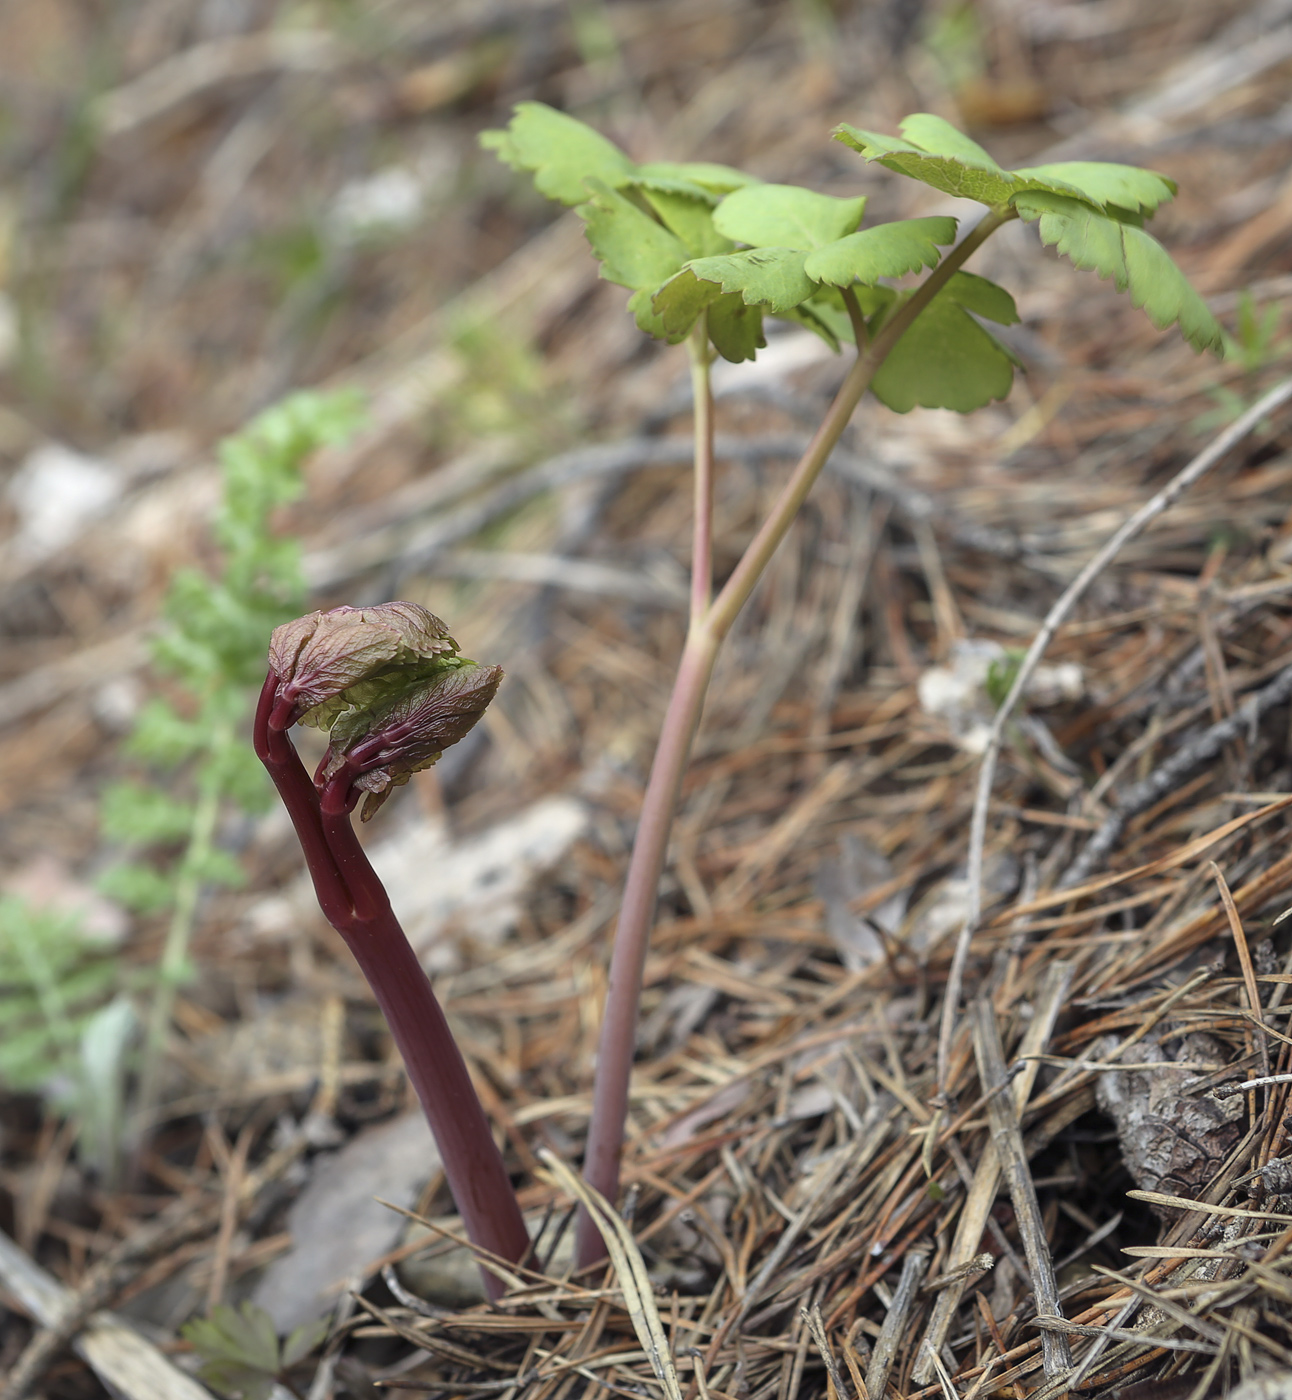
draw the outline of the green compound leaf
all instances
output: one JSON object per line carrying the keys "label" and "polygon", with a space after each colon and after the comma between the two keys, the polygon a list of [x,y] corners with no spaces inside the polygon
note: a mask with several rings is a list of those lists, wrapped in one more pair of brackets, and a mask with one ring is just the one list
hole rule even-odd
{"label": "green compound leaf", "polygon": [[1113,281],[1118,291],[1130,290],[1132,304],[1142,308],[1160,330],[1178,322],[1182,334],[1198,350],[1223,350],[1223,329],[1162,246],[1144,230],[1102,215],[1079,201],[1043,192],[1029,192],[1015,201],[1023,219],[1038,222],[1042,243],[1053,245],[1077,267]]}
{"label": "green compound leaf", "polygon": [[673,339],[652,310],[649,294],[676,273],[691,256],[684,242],[649,216],[630,200],[598,181],[590,181],[591,198],[576,210],[585,223],[585,236],[602,265],[601,277],[634,290],[636,294],[628,303],[642,329],[661,338]]}
{"label": "green compound leaf", "polygon": [[638,168],[625,153],[589,126],[540,102],[519,102],[508,128],[483,132],[479,141],[484,148],[493,150],[503,162],[518,171],[533,173],[536,188],[545,196],[570,206],[580,204],[589,195],[585,181],[591,178],[601,181],[608,188],[617,188],[633,178]]}
{"label": "green compound leaf", "polygon": [[1106,207],[1113,206],[1133,213],[1150,215],[1162,204],[1172,199],[1177,191],[1176,183],[1158,172],[1119,164],[1096,162],[1061,162],[1014,171],[1015,176],[1058,182],[1070,186],[1091,202]]}
{"label": "green compound leaf", "polygon": [[709,337],[720,355],[731,363],[755,359],[757,350],[767,345],[762,328],[762,308],[746,305],[738,292],[720,296],[709,309],[708,320]]}
{"label": "green compound leaf", "polygon": [[938,246],[955,242],[957,221],[948,217],[927,217],[894,222],[855,232],[809,254],[802,267],[806,275],[816,281],[842,287],[857,281],[871,285],[881,278],[893,278],[936,265],[940,258]]}
{"label": "green compound leaf", "polygon": [[715,228],[727,237],[757,248],[778,247],[808,251],[822,247],[854,231],[861,219],[866,203],[865,197],[847,199],[824,195],[794,186],[762,184],[744,187],[723,199],[714,216]]}
{"label": "green compound leaf", "polygon": [[940,117],[917,113],[901,122],[902,138],[895,138],[842,124],[834,130],[833,136],[871,160],[956,197],[970,199],[994,207],[1004,206],[1025,190],[1046,190],[1081,199],[1091,198],[1083,190],[1040,167],[1030,172],[1005,170],[982,148]]}
{"label": "green compound leaf", "polygon": [[181,1334],[203,1358],[209,1361],[233,1361],[272,1375],[279,1371],[280,1355],[277,1335],[270,1314],[250,1301],[244,1301],[239,1310],[225,1304],[216,1305],[207,1319],[194,1319],[181,1328]]}
{"label": "green compound leaf", "polygon": [[1011,296],[998,286],[971,274],[957,273],[914,321],[886,357],[870,386],[879,400],[901,414],[914,407],[947,408],[966,413],[1007,396],[1012,386],[1015,357],[968,313],[972,311],[1003,323],[1018,320]]}

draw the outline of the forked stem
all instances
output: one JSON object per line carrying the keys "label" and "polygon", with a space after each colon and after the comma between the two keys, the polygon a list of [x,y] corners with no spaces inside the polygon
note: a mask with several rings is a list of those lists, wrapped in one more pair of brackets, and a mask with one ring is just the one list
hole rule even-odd
{"label": "forked stem", "polygon": [[[767,518],[713,602],[699,607],[696,600],[708,595],[712,553],[712,401],[708,390],[707,339],[702,348],[691,342],[693,382],[705,392],[696,394],[696,509],[691,620],[643,801],[614,941],[596,1067],[584,1169],[585,1179],[612,1203],[617,1196],[644,969],[673,820],[718,650],[789,528],[887,354],[940,289],[995,230],[1018,214],[1012,208],[992,210],[867,342],[859,340],[858,356]],[[579,1267],[591,1266],[605,1255],[600,1232],[586,1212],[580,1216],[577,1255]],[[856,326],[861,317],[854,300],[849,310]],[[702,375],[699,366],[701,350],[706,358]]]}
{"label": "forked stem", "polygon": [[[278,677],[271,671],[262,694],[255,722],[255,749],[277,787],[297,831],[323,912],[351,950],[386,1019],[436,1141],[450,1190],[472,1243],[515,1263],[523,1259],[531,1243],[506,1170],[463,1058],[428,979],[395,916],[384,888],[355,836],[349,814],[354,798],[328,787],[322,799],[273,709]],[[485,1293],[492,1299],[502,1294],[501,1280],[482,1266]]]}

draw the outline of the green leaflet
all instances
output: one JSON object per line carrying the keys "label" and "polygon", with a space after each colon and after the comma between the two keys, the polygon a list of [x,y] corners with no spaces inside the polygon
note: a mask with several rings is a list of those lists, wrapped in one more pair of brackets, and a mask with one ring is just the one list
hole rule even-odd
{"label": "green leaflet", "polygon": [[585,236],[601,264],[601,277],[634,290],[657,287],[689,260],[687,249],[677,236],[651,218],[630,200],[598,181],[591,181],[591,197],[576,210],[585,225]]}
{"label": "green leaflet", "polygon": [[625,153],[589,126],[540,102],[519,102],[508,128],[481,133],[480,145],[495,152],[511,168],[532,173],[537,190],[548,197],[570,206],[580,204],[589,195],[585,181],[592,177],[615,189],[631,179],[638,169]]}
{"label": "green leaflet", "polygon": [[893,222],[852,233],[809,254],[802,267],[806,275],[816,281],[835,286],[849,286],[855,281],[873,285],[879,278],[893,278],[928,267],[935,267],[940,258],[938,246],[955,242],[957,221],[948,217],[928,217]]}
{"label": "green leaflet", "polygon": [[1124,165],[1099,162],[1061,162],[1015,171],[1016,176],[1061,182],[1074,188],[1090,201],[1104,207],[1113,206],[1139,214],[1151,214],[1162,204],[1172,199],[1178,190],[1175,182],[1157,172]]}
{"label": "green leaflet", "polygon": [[845,123],[836,128],[834,136],[867,158],[958,198],[971,199],[992,207],[1005,206],[1026,190],[1044,190],[1095,203],[1102,208],[1109,200],[1129,209],[1154,208],[1175,191],[1165,177],[1123,166],[1105,166],[1090,162],[1073,162],[1007,172],[982,148],[940,117],[917,113],[901,122],[902,139],[862,130]]}
{"label": "green leaflet", "polygon": [[738,293],[731,293],[718,298],[709,309],[708,328],[710,338],[721,357],[731,362],[755,359],[757,350],[767,345],[762,328],[762,308],[746,305]]}
{"label": "green leaflet", "polygon": [[715,229],[713,218],[713,200],[652,186],[642,186],[642,193],[664,225],[682,241],[691,257],[700,258],[718,255],[731,251],[734,245]]}
{"label": "green leaflet", "polygon": [[740,293],[745,305],[762,305],[773,314],[783,314],[811,296],[816,290],[815,284],[803,271],[804,253],[790,248],[769,247],[744,250],[736,253],[693,260],[655,294],[654,306],[671,330],[679,330],[684,319],[688,328],[703,307],[723,293]]}
{"label": "green leaflet", "polygon": [[1015,201],[1023,219],[1038,222],[1043,243],[1053,245],[1079,269],[1096,271],[1100,277],[1112,280],[1118,291],[1129,290],[1133,304],[1142,308],[1157,327],[1163,329],[1178,321],[1182,335],[1198,350],[1222,351],[1223,333],[1218,322],[1162,246],[1145,231],[1103,215],[1079,201],[1043,192],[1030,192]]}
{"label": "green leaflet", "polygon": [[834,241],[855,230],[862,216],[866,202],[865,197],[847,199],[824,195],[794,186],[764,184],[749,186],[730,194],[720,203],[714,216],[714,223],[719,232],[732,239],[758,248],[777,247],[809,251]]}
{"label": "green leaflet", "polygon": [[965,413],[1007,396],[1012,386],[1015,356],[970,315],[971,311],[1006,325],[1019,319],[1010,294],[986,279],[962,272],[955,274],[892,348],[872,382],[871,389],[884,405],[902,414],[914,407],[946,408]]}
{"label": "green leaflet", "polygon": [[679,270],[690,256],[686,245],[627,198],[597,181],[588,181],[592,197],[576,210],[585,223],[585,236],[602,265],[600,275],[605,279],[635,290],[629,304],[641,329],[650,334],[675,341],[682,337],[669,335],[652,309],[649,294]]}

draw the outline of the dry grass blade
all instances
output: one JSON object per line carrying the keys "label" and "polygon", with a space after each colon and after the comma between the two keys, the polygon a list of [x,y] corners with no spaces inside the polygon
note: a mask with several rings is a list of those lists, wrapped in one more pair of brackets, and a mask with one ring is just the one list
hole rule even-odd
{"label": "dry grass blade", "polygon": [[[992,1137],[1018,1220],[1034,1292],[1037,1312],[1041,1317],[1063,1318],[1054,1266],[1013,1103],[1003,1091],[1007,1084],[1005,1064],[995,1013],[989,998],[979,997],[973,1004],[973,1036],[980,1080],[987,1097],[987,1107],[992,1129]],[[1047,1331],[1042,1338],[1046,1374],[1050,1379],[1071,1368],[1071,1356],[1064,1337]]]}
{"label": "dry grass blade", "polygon": [[[1057,961],[1046,970],[1035,1000],[1034,1013],[1019,1049],[1019,1058],[1025,1065],[1010,1086],[1016,1113],[1021,1115],[1031,1094],[1040,1065],[1027,1057],[1041,1055],[1049,1040],[1069,990],[1074,966],[1069,961]],[[978,1251],[996,1195],[1001,1172],[1000,1158],[993,1142],[988,1143],[979,1158],[967,1198],[963,1204],[948,1263],[949,1270],[967,1267]],[[949,1286],[935,1301],[912,1379],[919,1385],[927,1384],[933,1373],[932,1356],[940,1353],[965,1291],[962,1282]]]}
{"label": "dry grass blade", "polygon": [[866,1388],[868,1395],[878,1397],[884,1395],[890,1373],[906,1330],[928,1263],[928,1254],[911,1250],[904,1258],[901,1273],[879,1336],[876,1340],[866,1374]]}
{"label": "dry grass blade", "polygon": [[548,1149],[541,1149],[539,1155],[555,1183],[587,1209],[600,1230],[625,1301],[625,1306],[640,1343],[669,1400],[682,1400],[682,1392],[664,1328],[654,1301],[654,1288],[632,1232],[599,1193],[582,1181],[564,1162]]}

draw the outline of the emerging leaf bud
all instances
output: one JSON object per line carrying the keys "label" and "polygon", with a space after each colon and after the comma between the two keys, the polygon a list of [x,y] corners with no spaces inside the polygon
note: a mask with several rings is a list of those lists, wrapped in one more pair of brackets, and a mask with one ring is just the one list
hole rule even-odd
{"label": "emerging leaf bud", "polygon": [[476,723],[495,694],[504,673],[500,667],[480,665],[457,657],[441,661],[432,675],[410,676],[404,683],[389,685],[381,695],[369,698],[363,706],[348,709],[332,723],[330,746],[315,776],[326,810],[350,809],[360,790],[366,794],[360,820],[369,821],[394,788],[407,783],[412,774],[433,765],[447,748],[462,738]]}
{"label": "emerging leaf bud", "polygon": [[326,612],[316,612],[278,627],[272,635],[268,661],[279,682],[269,725],[282,731],[297,722],[326,729],[346,710],[373,702],[393,686],[405,684],[413,670],[425,676],[441,658],[455,658],[458,648],[443,622],[418,604],[395,602],[364,608],[342,607]]}

